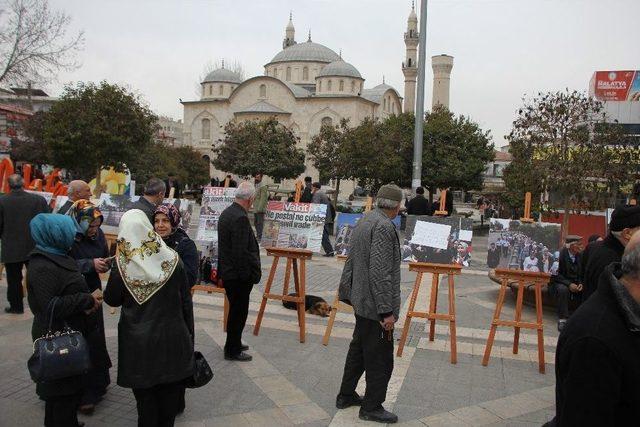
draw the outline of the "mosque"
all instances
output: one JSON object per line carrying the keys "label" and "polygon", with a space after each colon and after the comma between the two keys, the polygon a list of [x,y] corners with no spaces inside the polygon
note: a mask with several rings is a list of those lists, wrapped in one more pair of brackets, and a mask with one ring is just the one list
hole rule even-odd
{"label": "mosque", "polygon": [[[297,42],[292,15],[286,27],[282,48],[264,67],[264,74],[243,80],[237,73],[223,67],[210,72],[201,83],[201,95],[199,100],[183,101],[183,135],[185,144],[193,146],[206,158],[213,156],[212,145],[224,137],[224,125],[231,120],[248,120],[275,117],[294,132],[300,139],[300,146],[304,148],[319,131],[322,124],[337,124],[343,118],[349,119],[351,125],[356,125],[368,117],[383,119],[388,116],[414,110],[417,70],[418,20],[414,6],[411,8],[404,37],[406,48],[406,57],[402,67],[405,78],[404,99],[395,88],[383,82],[373,87],[365,88],[365,79],[354,65],[349,63],[333,50],[312,40],[310,34],[305,42]],[[303,175],[310,175],[318,180],[318,173],[307,158],[307,169]],[[355,183],[345,183],[342,190],[347,194],[353,191]],[[216,171],[212,165],[211,176],[223,177],[223,171]]]}

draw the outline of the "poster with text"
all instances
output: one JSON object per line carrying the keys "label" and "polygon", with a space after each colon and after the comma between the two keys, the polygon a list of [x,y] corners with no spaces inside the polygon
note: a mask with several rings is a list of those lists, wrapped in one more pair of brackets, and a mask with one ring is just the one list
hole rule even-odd
{"label": "poster with text", "polygon": [[[335,251],[337,255],[348,256],[351,244],[351,239],[353,231],[360,220],[366,214],[358,213],[338,213],[336,224],[336,232]],[[398,215],[393,221],[397,229],[399,229],[401,219]]]}
{"label": "poster with text", "polygon": [[560,247],[560,232],[561,228],[559,224],[537,222],[533,223],[526,223],[516,220],[506,220],[490,219],[490,229],[488,241],[488,251],[486,265],[490,268],[505,268],[536,272],[543,272],[551,274],[557,273]]}
{"label": "poster with text", "polygon": [[164,199],[163,204],[166,205],[173,204],[177,208],[180,213],[181,217],[181,221],[179,227],[188,232],[193,216],[193,211],[195,203],[193,200],[183,199],[168,199]]}
{"label": "poster with text", "polygon": [[261,243],[263,247],[271,247],[305,249],[315,252],[320,252],[322,237],[327,211],[327,205],[289,202],[272,201],[268,202],[262,239]]}
{"label": "poster with text", "polygon": [[406,223],[405,237],[401,245],[402,259],[406,262],[422,262],[442,264],[457,264],[467,267],[471,266],[472,236],[473,221],[469,218],[453,216],[447,217],[419,216],[408,215]]}

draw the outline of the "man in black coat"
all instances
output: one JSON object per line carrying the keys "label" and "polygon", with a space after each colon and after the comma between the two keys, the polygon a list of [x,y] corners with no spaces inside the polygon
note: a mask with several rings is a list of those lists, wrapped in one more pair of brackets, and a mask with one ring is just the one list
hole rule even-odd
{"label": "man in black coat", "polygon": [[304,180],[305,186],[302,192],[300,200],[301,203],[311,203],[312,201],[313,196],[312,181],[312,177],[308,176],[304,178]]}
{"label": "man in black coat", "polygon": [[612,212],[609,228],[609,233],[603,241],[595,243],[593,250],[591,250],[584,274],[584,291],[583,300],[589,298],[596,290],[598,286],[600,276],[607,266],[614,262],[620,262],[625,246],[627,245],[634,233],[640,230],[640,206],[619,206]]}
{"label": "man in black coat", "polygon": [[152,178],[145,184],[144,193],[136,202],[131,204],[128,210],[137,209],[142,210],[148,218],[151,225],[153,226],[154,222],[155,209],[163,202],[165,194],[166,187],[164,182],[157,178]]}
{"label": "man in black coat", "polygon": [[556,299],[558,319],[558,330],[562,331],[569,317],[569,299],[573,300],[580,304],[582,297],[583,286],[581,280],[580,265],[581,267],[580,257],[583,249],[580,236],[570,235],[565,238],[565,247],[560,251],[559,258],[558,273],[552,277],[549,289]]}
{"label": "man in black coat", "polygon": [[416,196],[409,201],[406,206],[407,212],[405,212],[409,215],[432,215],[431,205],[424,195],[425,191],[423,187],[418,187],[416,190]]}
{"label": "man in black coat", "polygon": [[24,310],[22,280],[22,267],[26,265],[30,252],[34,249],[35,244],[31,237],[29,225],[32,218],[41,213],[49,213],[49,208],[44,197],[26,192],[23,188],[24,180],[20,175],[12,175],[7,179],[11,190],[9,194],[0,197],[0,221],[1,261],[5,266],[7,277],[7,296],[10,306],[5,308],[6,313],[22,314]]}
{"label": "man in black coat", "polygon": [[497,268],[500,263],[501,253],[501,249],[497,247],[495,242],[492,242],[488,250],[487,259],[487,266],[492,269]]}
{"label": "man in black coat", "polygon": [[546,426],[627,426],[638,425],[640,417],[640,233],[634,236],[625,249],[621,264],[615,263],[606,268],[600,279],[596,293],[573,314],[559,340],[556,355],[556,418]]}
{"label": "man in black coat", "polygon": [[218,226],[218,273],[223,283],[229,303],[229,311],[227,323],[227,336],[224,351],[225,359],[239,361],[251,361],[253,357],[245,353],[248,347],[242,344],[241,338],[248,314],[250,292],[255,284],[261,280],[261,267],[259,247],[251,226],[247,213],[252,204],[255,193],[255,187],[250,182],[246,181],[241,183],[237,190],[234,203],[224,210],[220,216]]}

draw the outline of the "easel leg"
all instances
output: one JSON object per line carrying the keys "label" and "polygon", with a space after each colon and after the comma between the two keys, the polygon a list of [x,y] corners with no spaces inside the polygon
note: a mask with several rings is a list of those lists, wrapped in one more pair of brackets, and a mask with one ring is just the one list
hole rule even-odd
{"label": "easel leg", "polygon": [[323,345],[327,346],[329,341],[333,326],[338,309],[339,301],[339,294],[337,290],[335,298],[333,302],[332,307],[327,326],[322,342]]}
{"label": "easel leg", "polygon": [[294,277],[297,276],[298,277],[299,287],[298,294],[302,301],[298,304],[298,308],[300,331],[300,342],[304,344],[306,336],[305,323],[305,317],[306,313],[305,308],[306,284],[306,262],[303,258],[300,261],[300,271],[298,272],[297,264],[294,259]]}
{"label": "easel leg", "polygon": [[545,374],[545,360],[544,345],[543,322],[543,313],[542,300],[541,283],[535,283],[536,311],[538,328],[537,330],[538,340],[539,372]]}
{"label": "easel leg", "polygon": [[[292,264],[296,262],[295,261],[294,259],[288,258],[286,264],[286,265],[283,288],[283,296],[288,294],[289,292],[289,287]],[[296,279],[295,276],[295,269],[294,271],[294,283]],[[298,292],[297,285],[296,287],[296,292]]]}
{"label": "easel leg", "polygon": [[[440,276],[439,273],[432,273],[432,283],[430,300],[429,315],[437,313],[437,309],[438,289]],[[434,341],[435,333],[435,319],[429,319],[430,324],[429,331],[429,341]]]}
{"label": "easel leg", "polygon": [[451,355],[451,363],[456,365],[457,361],[457,354],[456,331],[455,304],[454,281],[454,276],[451,274],[448,275],[449,305],[449,315],[451,316],[450,325],[450,333]]}
{"label": "easel leg", "polygon": [[[518,292],[517,297],[515,317],[516,325],[519,325],[520,319],[521,321],[523,298],[525,285],[524,281],[518,281]],[[519,338],[521,328],[518,326],[514,326],[514,335],[513,354],[518,354]]]}
{"label": "easel leg", "polygon": [[267,295],[270,293],[272,284],[274,279],[280,257],[275,255],[272,265],[268,279],[265,288],[260,308],[254,329],[254,335],[258,335],[262,319],[266,308],[267,300]]}
{"label": "easel leg", "polygon": [[487,366],[490,356],[500,316],[506,293],[506,289],[508,285],[506,279],[503,279],[500,290],[496,306],[490,331],[488,338],[482,363],[483,366]]}
{"label": "easel leg", "polygon": [[404,347],[407,338],[412,316],[414,311],[417,298],[423,275],[423,272],[418,272],[411,297],[409,306],[407,312],[402,334],[400,340],[398,347],[397,353],[397,357],[401,357],[403,352]]}
{"label": "easel leg", "polygon": [[224,300],[223,305],[223,331],[227,333],[227,323],[229,312],[229,304],[228,299],[225,292],[223,295]]}

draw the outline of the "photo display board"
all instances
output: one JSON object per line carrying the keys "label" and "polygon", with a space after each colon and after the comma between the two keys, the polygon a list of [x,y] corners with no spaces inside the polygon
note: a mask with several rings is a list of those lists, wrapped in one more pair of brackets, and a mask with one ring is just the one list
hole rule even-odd
{"label": "photo display board", "polygon": [[453,216],[447,217],[425,216],[415,216],[411,215],[407,217],[404,242],[403,240],[401,247],[403,262],[419,262],[443,264],[457,264],[466,267],[471,266],[472,232],[473,221],[469,218]]}
{"label": "photo display board", "polygon": [[561,228],[559,224],[538,222],[534,223],[525,223],[517,220],[499,219],[490,219],[490,231],[488,241],[488,252],[486,264],[489,268],[505,268],[535,272],[542,272],[552,274],[557,274],[560,246],[560,236]]}
{"label": "photo display board", "polygon": [[267,206],[264,228],[261,243],[263,247],[306,249],[315,252],[320,252],[323,231],[327,213],[327,205],[321,204],[299,203],[292,202],[270,201]]}
{"label": "photo display board", "polygon": [[[338,213],[336,224],[336,232],[335,251],[337,255],[348,256],[350,250],[352,233],[359,221],[366,214],[360,213]],[[392,221],[398,230],[400,228],[401,218],[400,216],[396,216],[396,218]]]}

